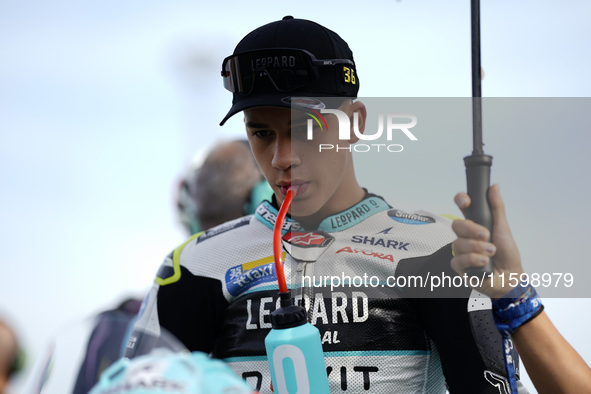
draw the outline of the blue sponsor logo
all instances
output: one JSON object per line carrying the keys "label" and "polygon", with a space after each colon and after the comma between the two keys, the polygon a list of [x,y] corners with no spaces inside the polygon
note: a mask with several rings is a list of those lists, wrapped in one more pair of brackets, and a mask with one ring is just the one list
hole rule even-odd
{"label": "blue sponsor logo", "polygon": [[422,225],[426,224],[435,223],[435,219],[429,216],[414,214],[407,213],[403,211],[394,209],[387,212],[390,218],[400,223],[414,225]]}
{"label": "blue sponsor logo", "polygon": [[[264,283],[276,281],[277,279],[275,271],[273,255],[261,259],[232,267],[226,272],[225,279],[226,285],[229,293],[234,296],[241,294],[256,285]],[[283,260],[285,257],[285,251],[283,254]]]}

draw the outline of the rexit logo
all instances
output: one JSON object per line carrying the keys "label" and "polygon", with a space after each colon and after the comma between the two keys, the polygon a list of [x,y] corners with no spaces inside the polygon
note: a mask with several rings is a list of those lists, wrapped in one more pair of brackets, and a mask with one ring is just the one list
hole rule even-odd
{"label": "rexit logo", "polygon": [[[313,140],[314,134],[314,125],[317,125],[321,132],[327,132],[328,128],[327,123],[322,114],[333,114],[337,117],[338,125],[338,139],[342,141],[347,141],[351,139],[351,130],[360,141],[377,141],[385,135],[387,141],[391,142],[396,133],[401,132],[411,141],[418,141],[416,137],[409,129],[417,125],[417,116],[407,113],[389,113],[385,115],[382,113],[378,114],[378,130],[373,134],[366,132],[360,132],[359,127],[359,116],[358,112],[353,112],[353,127],[351,127],[350,119],[345,112],[335,109],[320,109],[320,112],[313,110],[305,113],[311,118],[307,120],[307,140]],[[328,150],[345,150],[363,153],[373,151],[402,152],[404,148],[401,144],[387,143],[357,143],[352,145],[326,144],[319,144],[319,151]]]}

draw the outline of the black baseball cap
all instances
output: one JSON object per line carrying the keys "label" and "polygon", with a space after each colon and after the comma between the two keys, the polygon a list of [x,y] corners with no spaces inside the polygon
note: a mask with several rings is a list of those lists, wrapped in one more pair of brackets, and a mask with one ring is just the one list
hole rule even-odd
{"label": "black baseball cap", "polygon": [[[356,98],[359,88],[359,80],[352,52],[347,44],[339,35],[315,22],[286,16],[282,20],[270,23],[256,29],[244,37],[237,45],[232,55],[226,58],[222,65],[222,75],[225,87],[233,93],[232,107],[219,125],[235,114],[249,108],[264,106],[291,108],[292,99],[316,109],[334,106],[334,102],[342,103],[343,98]],[[323,102],[313,97],[325,98]]]}

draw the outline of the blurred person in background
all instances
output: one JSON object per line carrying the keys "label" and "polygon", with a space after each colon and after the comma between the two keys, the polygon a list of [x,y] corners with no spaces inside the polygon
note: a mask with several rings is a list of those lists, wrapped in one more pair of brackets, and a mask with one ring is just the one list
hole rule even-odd
{"label": "blurred person in background", "polygon": [[20,348],[18,339],[14,331],[7,322],[0,319],[0,394],[5,393],[11,378],[15,373],[21,370],[24,362],[22,350]]}
{"label": "blurred person in background", "polygon": [[83,361],[80,367],[74,388],[73,394],[83,394],[88,393],[106,369],[120,358],[123,352],[129,329],[131,323],[133,323],[141,305],[141,299],[131,298],[126,298],[117,307],[98,313],[94,318],[92,332],[88,341]]}
{"label": "blurred person in background", "polygon": [[[178,217],[190,236],[230,220],[252,213],[262,200],[271,198],[272,191],[258,167],[246,140],[238,139],[217,142],[207,153],[202,162],[190,166],[180,184],[180,188],[177,198]],[[79,371],[74,390],[75,394],[86,393],[94,386],[103,372],[123,355],[130,324],[134,322],[142,300],[129,298],[122,301],[116,308],[107,310],[96,315],[92,333],[87,345],[86,354]]]}
{"label": "blurred person in background", "polygon": [[189,168],[186,177],[182,180],[177,204],[181,222],[190,235],[206,230],[233,219],[252,213],[261,201],[272,198],[272,190],[264,178],[251,152],[248,141],[239,139],[220,142],[211,149],[201,164]]}

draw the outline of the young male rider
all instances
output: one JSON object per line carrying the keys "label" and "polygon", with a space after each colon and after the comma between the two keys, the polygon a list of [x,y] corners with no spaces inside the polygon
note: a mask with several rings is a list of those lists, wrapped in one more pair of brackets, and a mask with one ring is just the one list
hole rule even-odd
{"label": "young male rider", "polygon": [[[318,143],[354,144],[357,138],[353,132],[350,141],[339,141],[336,132],[316,132],[312,142],[306,138],[307,111],[324,107],[342,110],[350,118],[358,112],[360,132],[364,130],[366,111],[364,104],[356,99],[360,82],[350,48],[337,34],[314,22],[286,17],[250,32],[223,63],[224,86],[233,92],[233,104],[222,124],[231,116],[243,110],[247,134],[255,158],[274,192],[274,200],[261,203],[255,214],[231,221],[190,239],[167,256],[148,295],[137,327],[157,334],[160,324],[173,333],[191,350],[199,350],[226,361],[243,378],[262,393],[269,393],[271,381],[263,341],[271,327],[269,315],[279,303],[272,253],[272,232],[278,210],[290,186],[297,192],[284,228],[285,273],[293,298],[308,309],[308,320],[320,330],[331,392],[418,393],[444,393],[447,387],[453,393],[504,393],[507,387],[501,341],[489,311],[468,304],[469,288],[454,289],[453,298],[424,297],[382,284],[356,286],[356,278],[371,277],[384,278],[435,273],[451,275],[452,243],[456,237],[447,218],[427,212],[406,213],[390,206],[386,201],[362,188],[356,178],[350,150],[318,152]],[[343,283],[317,283],[309,278],[325,278],[333,274],[343,278]],[[336,116],[325,115],[327,130],[338,130]],[[303,109],[292,117],[291,104]]]}

